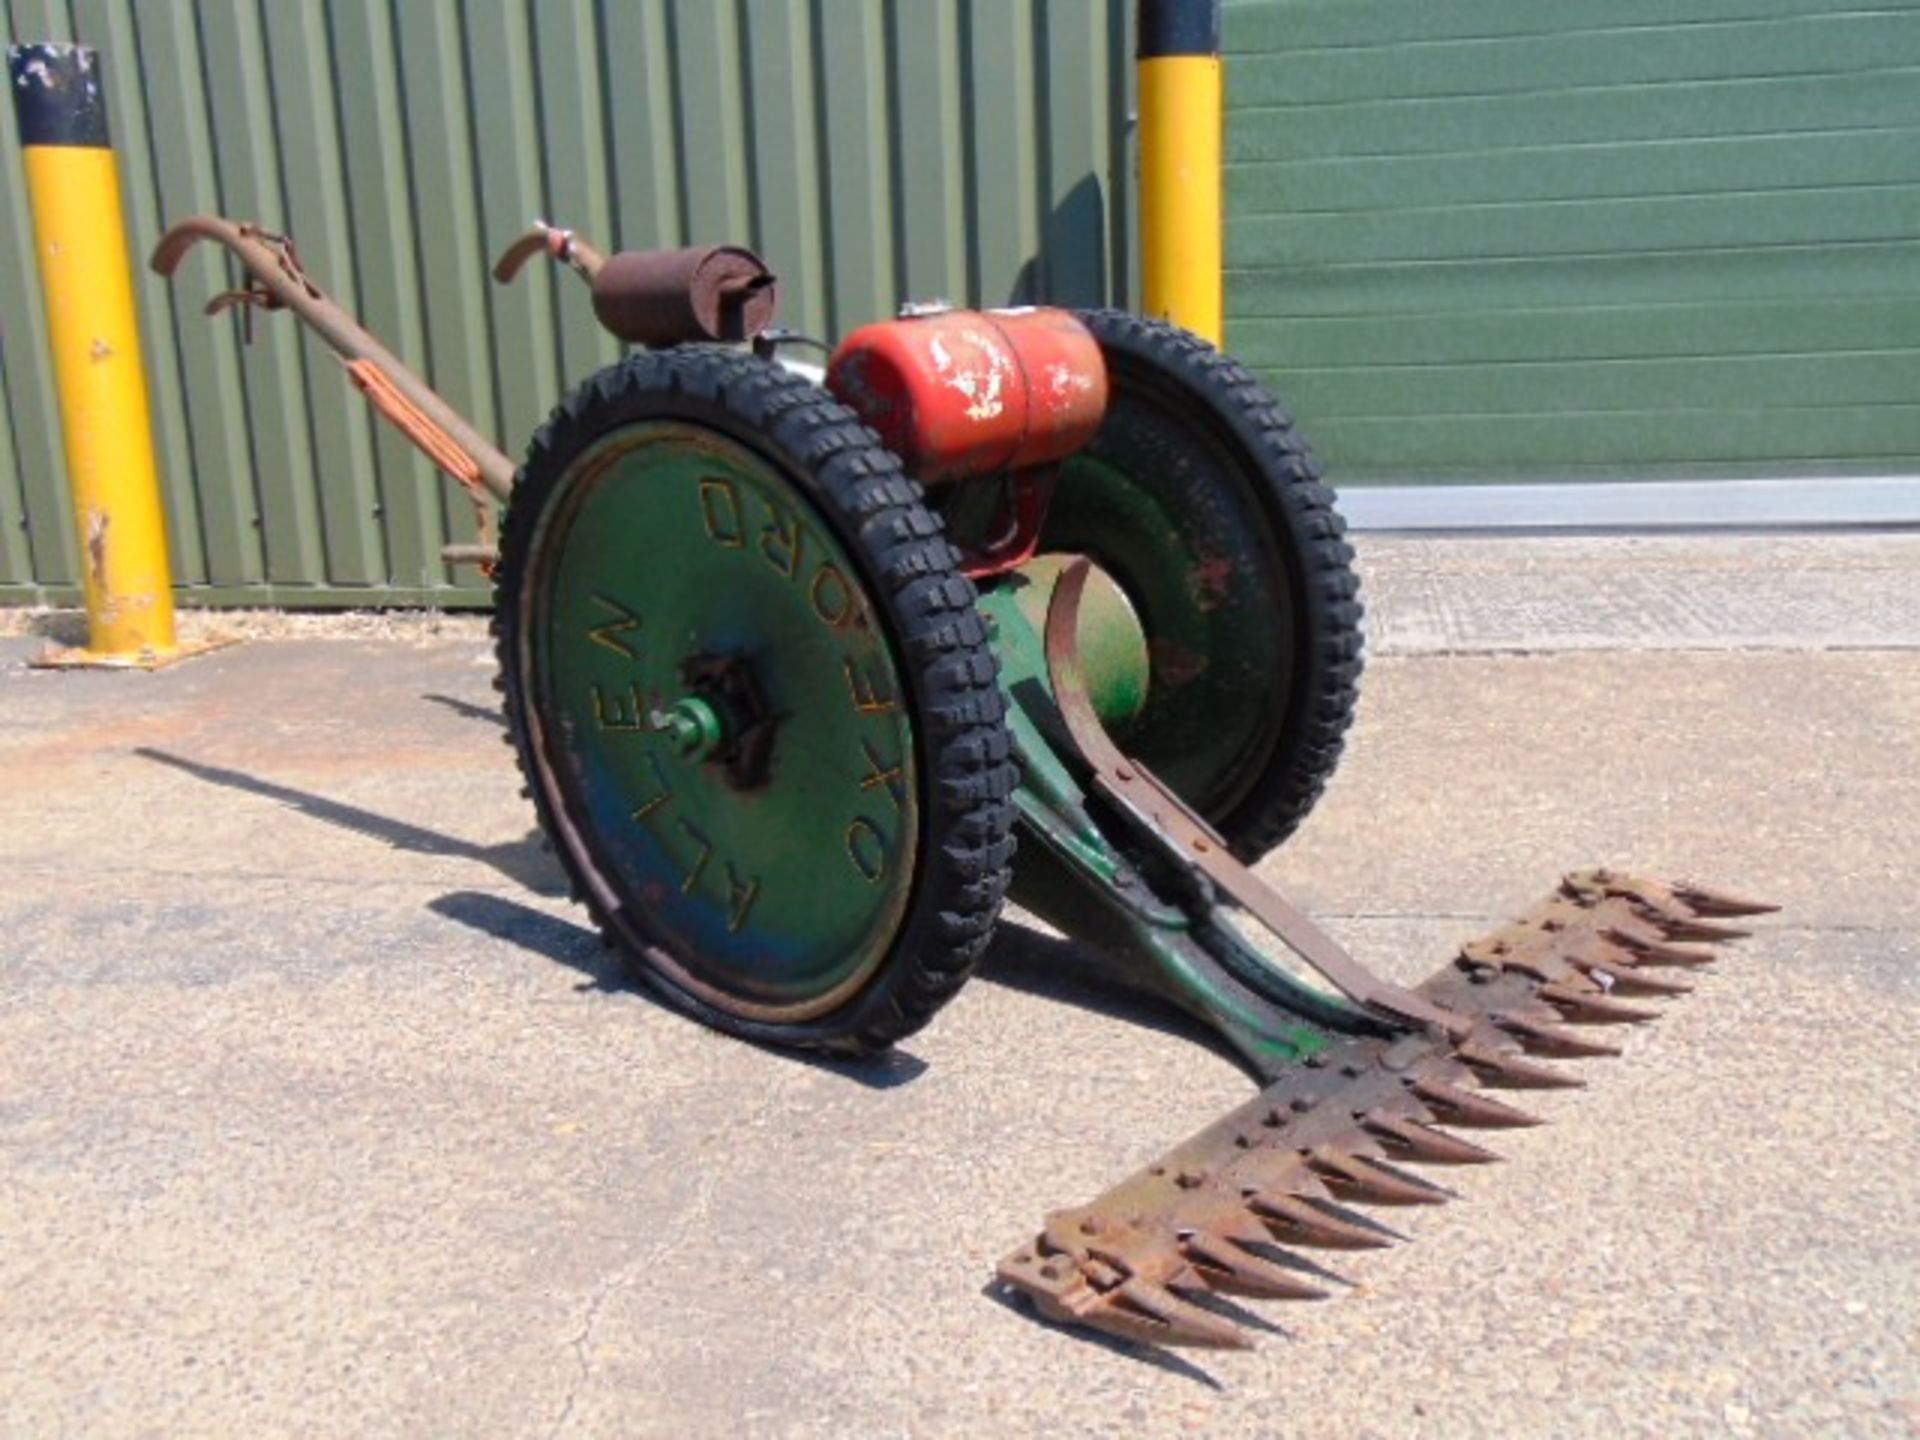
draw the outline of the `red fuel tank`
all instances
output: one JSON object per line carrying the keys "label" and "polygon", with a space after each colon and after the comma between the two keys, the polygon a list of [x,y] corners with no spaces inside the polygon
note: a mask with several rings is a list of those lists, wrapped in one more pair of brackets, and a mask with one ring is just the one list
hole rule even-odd
{"label": "red fuel tank", "polygon": [[923,484],[1057,462],[1087,443],[1101,422],[1107,401],[1107,374],[1097,340],[1071,313],[1054,307],[987,311],[944,310],[866,326],[847,337],[833,354],[826,375],[826,387],[871,426]]}

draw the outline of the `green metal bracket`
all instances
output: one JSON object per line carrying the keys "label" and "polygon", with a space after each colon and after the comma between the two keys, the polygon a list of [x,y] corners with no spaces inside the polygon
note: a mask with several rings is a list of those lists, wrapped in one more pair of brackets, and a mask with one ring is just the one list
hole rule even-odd
{"label": "green metal bracket", "polygon": [[[1024,776],[1015,797],[1023,841],[1010,896],[1017,904],[1108,957],[1122,981],[1160,996],[1216,1029],[1259,1077],[1267,1080],[1325,1048],[1341,1033],[1383,1033],[1376,1022],[1341,998],[1297,978],[1247,943],[1201,877],[1176,870],[1149,846],[1133,843],[1118,817],[1101,816],[1066,757],[1074,754],[1055,711],[1044,643],[1030,617],[1045,614],[1045,591],[1053,576],[1008,576],[980,596],[1012,702],[1009,723]],[[1116,685],[1128,695],[1137,681],[1118,676]]]}

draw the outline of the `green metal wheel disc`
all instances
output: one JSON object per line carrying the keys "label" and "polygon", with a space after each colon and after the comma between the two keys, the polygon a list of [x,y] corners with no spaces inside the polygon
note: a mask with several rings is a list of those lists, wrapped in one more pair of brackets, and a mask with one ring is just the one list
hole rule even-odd
{"label": "green metal wheel disc", "polygon": [[895,655],[851,559],[789,473],[754,449],[700,425],[645,419],[612,430],[572,460],[540,522],[518,625],[541,777],[561,795],[559,834],[609,921],[673,983],[733,1016],[772,1022],[804,1021],[846,1003],[886,960],[915,886],[921,823],[915,736]]}
{"label": "green metal wheel disc", "polygon": [[1086,450],[1064,463],[1043,543],[1048,547],[1087,554],[1112,573],[1145,624],[1151,670],[1145,706],[1118,730],[1130,749],[1189,801],[1211,814],[1223,814],[1242,798],[1267,763],[1285,723],[1290,677],[1286,663],[1293,623],[1285,570],[1271,529],[1252,496],[1217,481],[1228,468],[1206,452],[1199,436],[1184,436],[1178,453],[1165,445],[1156,412],[1138,413],[1117,400],[1103,450]]}
{"label": "green metal wheel disc", "polygon": [[1205,341],[1166,323],[1114,310],[1076,312],[1101,344],[1111,393],[1102,426],[1086,447],[1063,463],[1040,541],[1041,550],[1089,557],[1117,584],[1145,636],[1149,673],[1143,702],[1132,716],[1108,720],[1123,746],[1205,816],[1243,860],[1255,859],[1294,832],[1320,795],[1336,764],[1355,706],[1362,651],[1358,586],[1333,500],[1298,430],[1258,379]]}

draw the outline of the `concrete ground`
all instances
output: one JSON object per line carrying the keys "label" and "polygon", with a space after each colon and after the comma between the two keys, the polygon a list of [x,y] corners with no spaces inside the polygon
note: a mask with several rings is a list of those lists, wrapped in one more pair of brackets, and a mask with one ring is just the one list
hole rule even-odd
{"label": "concrete ground", "polygon": [[1587,1065],[1591,1088],[1539,1101],[1553,1125],[1498,1139],[1510,1163],[1452,1175],[1463,1201],[1405,1221],[1415,1243],[1339,1265],[1354,1285],[1329,1303],[1259,1306],[1275,1328],[1252,1353],[1167,1360],[1038,1325],[989,1291],[990,1264],[1054,1206],[1082,1201],[1246,1093],[1226,1062],[1157,1026],[1114,1016],[1060,944],[1011,925],[979,980],[888,1065],[832,1067],[747,1048],[677,1020],[620,981],[539,849],[492,711],[491,660],[474,621],[389,624],[339,639],[308,623],[154,676],[28,672],[31,638],[0,641],[0,1434],[827,1436],[1904,1436],[1920,1433],[1920,729],[1920,536],[1366,542],[1376,652],[1349,761],[1317,816],[1265,872],[1382,968],[1411,981],[1444,961],[1452,944],[1535,898],[1562,869],[1602,861],[1723,882],[1788,907],[1619,1060]]}

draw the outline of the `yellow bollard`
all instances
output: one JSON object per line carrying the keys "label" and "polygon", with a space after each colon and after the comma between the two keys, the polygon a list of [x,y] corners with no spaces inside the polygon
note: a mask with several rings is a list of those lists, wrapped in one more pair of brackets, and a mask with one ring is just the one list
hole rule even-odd
{"label": "yellow bollard", "polygon": [[1139,0],[1137,19],[1142,283],[1144,312],[1180,325],[1221,346],[1224,338],[1222,165],[1223,161],[1223,85],[1220,0]]}
{"label": "yellow bollard", "polygon": [[84,580],[89,636],[85,649],[48,652],[43,664],[152,667],[180,657],[146,382],[135,315],[118,173],[108,137],[97,53],[83,46],[46,43],[10,47],[8,71],[17,111],[34,222],[35,250],[44,292]]}

